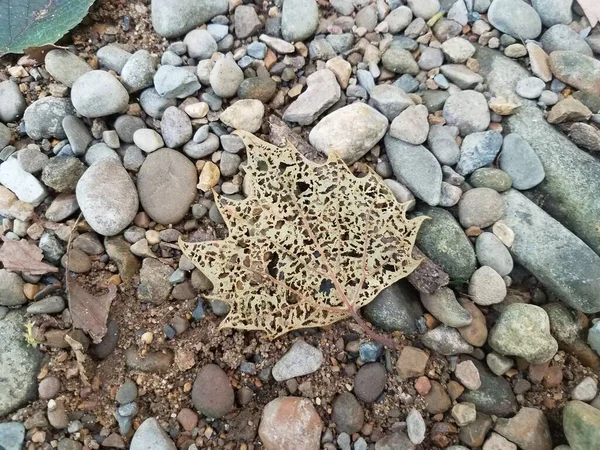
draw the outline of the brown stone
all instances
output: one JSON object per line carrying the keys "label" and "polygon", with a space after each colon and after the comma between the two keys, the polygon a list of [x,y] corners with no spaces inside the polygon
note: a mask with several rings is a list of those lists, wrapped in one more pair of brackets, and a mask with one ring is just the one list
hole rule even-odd
{"label": "brown stone", "polygon": [[461,427],[459,437],[461,442],[470,447],[480,447],[484,443],[486,435],[491,428],[493,423],[491,417],[485,414],[478,412],[475,421],[463,427]]}
{"label": "brown stone", "polygon": [[182,426],[185,431],[191,431],[195,428],[198,423],[198,414],[190,409],[188,408],[183,408],[176,417],[178,421]]}
{"label": "brown stone", "polygon": [[476,347],[480,347],[484,345],[487,340],[488,332],[485,316],[477,306],[471,301],[464,298],[457,298],[462,307],[466,309],[472,315],[472,322],[466,326],[457,329],[465,341]]}
{"label": "brown stone", "polygon": [[174,359],[174,356],[171,350],[168,350],[163,353],[158,351],[154,352],[149,352],[142,356],[139,354],[136,346],[131,346],[126,351],[126,363],[127,367],[145,372],[151,372],[155,373],[164,372],[168,370],[172,364]]}
{"label": "brown stone", "polygon": [[259,435],[263,443],[265,450],[319,450],[321,434],[323,427],[323,423],[310,400],[297,397],[280,397],[270,402],[264,407],[259,428]]}
{"label": "brown stone", "polygon": [[550,68],[549,56],[541,47],[533,42],[526,43],[526,48],[529,55],[531,70],[534,74],[545,82],[548,82],[552,80],[552,72]]}
{"label": "brown stone", "polygon": [[542,382],[543,386],[550,388],[557,387],[561,385],[563,378],[563,373],[562,368],[558,365],[551,365],[546,372],[543,377]]}
{"label": "brown stone", "polygon": [[192,401],[197,410],[203,414],[211,418],[221,418],[233,408],[235,398],[233,389],[229,378],[225,372],[216,364],[208,364],[201,368],[197,375],[192,392]]}
{"label": "brown stone", "polygon": [[565,99],[560,101],[552,107],[547,117],[547,121],[552,124],[561,123],[567,121],[581,121],[589,119],[593,113],[584,104],[572,97],[568,97]]}
{"label": "brown stone", "polygon": [[447,447],[453,441],[454,437],[457,433],[457,429],[455,425],[445,422],[434,423],[431,429],[430,436],[431,442],[441,448]]}
{"label": "brown stone", "polygon": [[465,388],[459,383],[453,380],[452,380],[447,383],[447,391],[450,397],[453,401],[457,399],[464,392]]}
{"label": "brown stone", "polygon": [[439,382],[435,381],[431,381],[431,389],[429,393],[425,398],[425,405],[428,412],[432,414],[444,413],[450,409],[452,402],[445,389]]}
{"label": "brown stone", "polygon": [[517,444],[522,450],[551,450],[553,447],[548,422],[543,412],[535,408],[525,407],[521,409],[517,415],[509,419],[499,418],[493,430],[512,442]]}
{"label": "brown stone", "polygon": [[140,261],[131,253],[129,244],[121,237],[117,236],[118,237],[109,237],[105,238],[104,245],[109,258],[115,262],[119,271],[119,274],[123,282],[128,283],[139,272],[140,266]]}
{"label": "brown stone", "polygon": [[430,392],[431,388],[431,384],[430,380],[426,377],[424,376],[420,376],[415,382],[415,388],[417,391],[421,396],[425,396]]}
{"label": "brown stone", "polygon": [[422,350],[409,346],[405,346],[402,350],[398,358],[396,365],[399,374],[402,379],[407,379],[423,375],[429,358],[428,354]]}

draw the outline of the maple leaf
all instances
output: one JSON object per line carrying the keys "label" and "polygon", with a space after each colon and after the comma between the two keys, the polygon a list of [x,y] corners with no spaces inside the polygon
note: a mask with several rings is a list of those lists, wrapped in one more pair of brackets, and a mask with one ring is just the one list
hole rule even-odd
{"label": "maple leaf", "polygon": [[372,301],[381,290],[411,273],[421,262],[411,257],[416,236],[424,217],[408,220],[405,215],[408,205],[398,203],[389,189],[371,169],[363,178],[356,178],[337,155],[331,155],[325,163],[318,164],[306,159],[290,144],[280,147],[269,144],[246,132],[236,131],[246,145],[248,157],[245,171],[251,185],[250,195],[245,200],[231,200],[215,194],[215,202],[229,230],[229,236],[224,240],[193,243],[179,242],[182,251],[213,283],[212,297],[229,303],[230,311],[219,327],[263,331],[272,339],[295,329],[324,326],[352,316],[372,337],[378,336],[367,327],[358,310]]}
{"label": "maple leaf", "polygon": [[31,275],[43,275],[50,272],[57,272],[58,268],[46,263],[42,262],[43,256],[42,250],[38,247],[28,242],[24,239],[18,240],[13,240],[0,236],[3,243],[0,249],[0,260],[6,270]]}
{"label": "maple leaf", "polygon": [[80,329],[89,334],[94,343],[100,343],[102,339],[107,333],[107,321],[111,304],[117,293],[117,288],[113,285],[108,285],[108,292],[101,296],[96,297],[89,293],[77,283],[67,270],[66,273],[66,280],[69,308],[72,318],[73,326]]}

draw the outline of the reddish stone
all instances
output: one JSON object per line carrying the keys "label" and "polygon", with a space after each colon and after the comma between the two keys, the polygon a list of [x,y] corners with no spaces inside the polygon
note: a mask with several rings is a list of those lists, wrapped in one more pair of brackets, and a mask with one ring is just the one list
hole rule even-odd
{"label": "reddish stone", "polygon": [[557,365],[553,365],[549,367],[544,376],[542,382],[543,385],[548,388],[557,387],[561,385],[563,378],[563,372],[561,367]]}
{"label": "reddish stone", "polygon": [[188,408],[183,408],[177,416],[177,421],[181,424],[185,431],[191,431],[195,428],[198,423],[198,416],[195,412]]}
{"label": "reddish stone", "polygon": [[430,381],[427,377],[423,376],[421,376],[416,380],[415,384],[415,388],[417,391],[421,396],[425,396],[429,393],[431,389],[431,385]]}

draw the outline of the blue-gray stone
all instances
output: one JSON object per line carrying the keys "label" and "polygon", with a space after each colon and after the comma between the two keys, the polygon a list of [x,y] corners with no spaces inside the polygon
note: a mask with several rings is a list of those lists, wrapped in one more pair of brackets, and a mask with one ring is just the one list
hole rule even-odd
{"label": "blue-gray stone", "polygon": [[412,93],[418,90],[420,84],[412,75],[408,74],[404,74],[398,78],[393,84],[398,87],[402,89],[407,93]]}
{"label": "blue-gray stone", "polygon": [[362,361],[367,362],[374,362],[382,355],[383,351],[383,344],[376,342],[371,341],[360,344],[359,349],[359,355]]}
{"label": "blue-gray stone", "polygon": [[379,293],[374,300],[361,310],[367,320],[377,327],[387,331],[400,331],[404,334],[413,334],[418,332],[416,322],[422,315],[422,310],[417,291],[405,280],[400,280]]}
{"label": "blue-gray stone", "polygon": [[545,174],[544,169],[540,160],[535,152],[526,140],[518,134],[512,133],[505,136],[500,157],[500,168],[511,176],[513,188],[520,190],[526,190],[536,186],[543,181]]}
{"label": "blue-gray stone", "polygon": [[515,238],[510,250],[515,260],[529,271],[547,288],[565,303],[574,308],[585,313],[600,312],[600,257],[580,239],[546,213],[521,193],[512,189],[503,194],[505,211],[504,221],[515,232]]}
{"label": "blue-gray stone", "polygon": [[18,422],[9,422],[5,423],[0,423],[0,449],[5,450],[21,450],[24,442],[26,429],[23,424]]}
{"label": "blue-gray stone", "polygon": [[138,407],[136,403],[135,402],[132,402],[128,403],[118,407],[117,411],[120,416],[127,417],[135,416],[136,415],[138,411]]}
{"label": "blue-gray stone", "polygon": [[200,299],[197,304],[192,314],[193,319],[197,321],[205,317],[204,302],[204,301]]}
{"label": "blue-gray stone", "polygon": [[499,132],[490,130],[490,131],[477,132],[467,135],[464,139],[461,146],[461,156],[455,169],[458,174],[467,175],[471,173],[475,170],[493,163],[502,145],[503,140],[502,136]]}
{"label": "blue-gray stone", "polygon": [[247,55],[257,59],[264,59],[268,50],[266,44],[262,43],[263,42],[253,41],[247,48]]}
{"label": "blue-gray stone", "polygon": [[224,14],[228,12],[229,6],[228,0],[180,0],[176,2],[169,0],[152,0],[151,8],[152,14],[152,24],[157,33],[168,38],[174,38],[182,35],[207,22],[220,14]]}
{"label": "blue-gray stone", "polygon": [[318,26],[319,20],[319,12],[316,0],[284,0],[281,15],[281,24],[282,36],[286,41],[291,42],[302,41],[312,36],[315,32]]}
{"label": "blue-gray stone", "polygon": [[167,339],[174,339],[174,338],[176,335],[176,330],[170,325],[166,324],[163,328],[163,332],[164,332]]}
{"label": "blue-gray stone", "polygon": [[595,319],[593,326],[589,328],[588,335],[588,343],[593,350],[600,354],[600,319]]}

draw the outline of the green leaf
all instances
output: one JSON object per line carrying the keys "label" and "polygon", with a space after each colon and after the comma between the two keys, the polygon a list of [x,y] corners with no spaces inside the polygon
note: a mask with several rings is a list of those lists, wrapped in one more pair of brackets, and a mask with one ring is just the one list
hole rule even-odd
{"label": "green leaf", "polygon": [[86,15],[94,0],[0,0],[0,56],[7,53],[23,53],[24,49],[54,43],[78,24]]}

